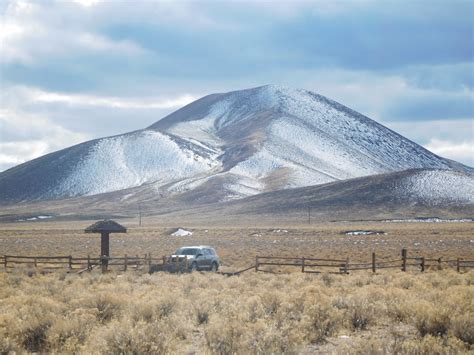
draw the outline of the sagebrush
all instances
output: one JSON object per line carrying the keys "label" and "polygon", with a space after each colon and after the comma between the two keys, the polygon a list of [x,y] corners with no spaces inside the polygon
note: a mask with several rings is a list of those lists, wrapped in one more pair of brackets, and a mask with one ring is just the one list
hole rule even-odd
{"label": "sagebrush", "polygon": [[250,272],[237,277],[227,277],[211,273],[197,273],[178,275],[160,273],[149,275],[132,272],[121,274],[108,274],[90,273],[81,275],[65,274],[32,275],[19,271],[10,274],[0,273],[0,353],[28,352],[137,354],[144,353],[285,354],[320,351],[351,353],[472,353],[474,345],[474,272],[462,274],[447,270],[427,273],[411,273],[389,272],[377,274],[361,273],[357,275],[326,275],[290,274],[274,275]]}

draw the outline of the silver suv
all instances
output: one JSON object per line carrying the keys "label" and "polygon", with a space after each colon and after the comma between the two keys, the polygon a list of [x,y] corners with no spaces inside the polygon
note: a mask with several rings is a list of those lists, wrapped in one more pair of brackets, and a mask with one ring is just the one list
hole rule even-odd
{"label": "silver suv", "polygon": [[199,270],[204,270],[217,271],[220,265],[220,260],[216,252],[212,247],[206,246],[186,246],[178,249],[171,257],[172,260],[177,258],[179,259],[186,258],[188,267],[190,271]]}

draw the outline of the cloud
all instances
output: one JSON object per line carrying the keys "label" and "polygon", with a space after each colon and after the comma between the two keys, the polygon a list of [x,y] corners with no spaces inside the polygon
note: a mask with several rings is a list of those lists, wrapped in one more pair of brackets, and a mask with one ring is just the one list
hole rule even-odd
{"label": "cloud", "polygon": [[[428,7],[425,1],[400,2],[367,0],[351,1],[205,1],[126,1],[114,2],[91,0],[64,1],[60,0],[30,1],[13,0],[0,3],[0,43],[1,47],[0,66],[2,84],[0,109],[19,121],[17,126],[10,120],[1,127],[2,142],[47,142],[47,152],[78,142],[79,136],[85,139],[121,133],[145,127],[195,98],[214,92],[222,92],[273,83],[314,90],[385,124],[421,144],[428,145],[433,139],[444,142],[468,142],[466,122],[473,119],[473,94],[474,86],[472,2],[431,0]],[[61,141],[61,129],[67,139]],[[40,143],[30,151],[39,151]]]}
{"label": "cloud", "polygon": [[474,9],[473,3],[460,1],[453,4],[443,3],[439,1],[430,2],[430,6],[426,6],[426,2],[420,1],[400,2],[379,2],[333,16],[322,16],[309,11],[300,15],[297,23],[291,22],[283,24],[277,24],[271,34],[271,39],[281,51],[291,52],[299,61],[300,66],[310,67],[317,66],[340,67],[381,71],[397,69],[412,65],[434,65],[449,64],[472,61],[473,48],[465,43],[472,43],[473,38],[471,14]]}
{"label": "cloud", "polygon": [[0,112],[0,169],[5,169],[59,149],[87,140],[90,136],[84,133],[73,132],[55,124],[46,118],[37,115],[29,114],[22,112],[17,112],[2,108]]}
{"label": "cloud", "polygon": [[141,99],[136,99],[113,97],[105,97],[88,95],[70,94],[65,94],[50,92],[39,90],[29,90],[29,96],[32,101],[50,103],[63,103],[71,105],[88,106],[96,106],[109,107],[121,109],[176,109],[188,104],[197,99],[197,98],[187,94],[174,98],[167,99],[153,98],[149,98],[145,100]]}
{"label": "cloud", "polygon": [[10,109],[0,109],[0,136],[2,142],[8,142],[29,141],[37,139],[48,139],[48,146],[55,148],[62,148],[68,145],[77,143],[89,138],[90,136],[86,133],[70,131],[46,118],[39,115],[18,111],[14,111]]}
{"label": "cloud", "polygon": [[474,166],[474,139],[469,141],[452,141],[440,140],[435,138],[430,140],[430,142],[424,147],[429,150],[441,156],[465,163],[466,165]]}
{"label": "cloud", "polygon": [[401,73],[411,85],[418,88],[436,90],[455,91],[474,90],[474,62],[463,62],[465,63],[438,65],[421,65],[404,68],[404,69]]}
{"label": "cloud", "polygon": [[[39,3],[12,1],[7,6],[0,23],[0,43],[2,50],[0,61],[4,66],[12,63],[16,64],[20,63],[28,67],[41,65],[44,61],[55,57],[55,60],[77,57],[81,53],[106,53],[110,55],[135,56],[146,55],[146,51],[131,41],[115,41],[96,32],[90,31],[88,26],[79,26],[74,19],[75,11],[65,11],[61,4],[57,4],[53,7],[43,6]],[[84,1],[83,4],[94,4],[90,1]],[[61,14],[66,16],[61,18]]]}
{"label": "cloud", "polygon": [[[23,86],[7,86],[2,93],[2,106],[0,110],[0,142],[10,144],[2,151],[3,167],[44,154],[90,139],[122,133],[147,127],[169,113],[196,99],[193,95],[185,94],[174,97],[169,96],[151,97],[114,97],[51,92],[35,88]],[[30,154],[25,154],[28,150],[21,147],[31,146]],[[15,155],[12,144],[18,146]],[[20,158],[23,153],[24,157]]]}
{"label": "cloud", "polygon": [[86,7],[91,7],[96,5],[101,1],[99,0],[72,0],[73,2],[83,6]]}
{"label": "cloud", "polygon": [[404,71],[390,72],[383,74],[366,71],[339,69],[321,69],[317,70],[306,70],[292,71],[283,76],[283,81],[294,86],[302,86],[307,89],[313,90],[337,101],[370,117],[383,122],[404,121],[414,122],[424,120],[424,121],[466,119],[474,117],[474,91],[468,87],[461,85],[453,87],[427,87],[413,84],[410,74]]}
{"label": "cloud", "polygon": [[0,172],[8,168],[22,163],[29,160],[36,158],[48,153],[48,145],[45,141],[39,140],[33,141],[7,142],[0,142]]}
{"label": "cloud", "polygon": [[[29,80],[29,84],[52,89],[52,84],[41,73],[48,72],[48,77],[60,77],[65,90],[78,90],[78,82],[85,81],[82,91],[89,85],[110,85],[106,88],[112,91],[116,83],[107,78],[117,76],[117,82],[132,77],[138,78],[136,86],[145,80],[160,80],[179,77],[200,80],[234,79],[244,76],[249,80],[257,71],[268,77],[275,77],[275,73],[299,68],[310,69],[326,67],[360,70],[384,70],[410,66],[414,64],[447,65],[470,62],[473,54],[471,47],[464,44],[472,42],[472,20],[465,15],[473,7],[467,2],[460,2],[455,6],[436,1],[431,2],[428,9],[423,2],[412,1],[402,6],[374,1],[334,2],[321,1],[269,2],[161,1],[133,2],[98,2],[88,7],[59,1],[51,5],[36,3],[21,7],[12,2],[6,12],[9,22],[22,28],[23,35],[11,40],[6,48],[11,66],[7,68],[7,77],[12,80]],[[54,68],[49,64],[53,55],[56,64]],[[32,70],[30,61],[36,64]]]}
{"label": "cloud", "polygon": [[472,118],[474,115],[474,93],[469,90],[458,92],[444,92],[429,90],[422,90],[412,89],[400,95],[397,99],[387,104],[385,111],[391,120],[406,120],[410,121],[417,120],[436,120],[449,118],[452,119],[461,119]]}
{"label": "cloud", "polygon": [[469,119],[462,119],[452,120],[448,119],[432,121],[414,121],[416,122],[400,121],[386,122],[385,125],[406,137],[422,145],[435,153],[474,167],[472,148],[474,145],[474,117]]}

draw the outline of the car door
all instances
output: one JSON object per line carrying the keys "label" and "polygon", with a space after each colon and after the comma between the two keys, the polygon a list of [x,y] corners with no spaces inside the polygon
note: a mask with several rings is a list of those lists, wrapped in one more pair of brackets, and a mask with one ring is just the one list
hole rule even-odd
{"label": "car door", "polygon": [[204,269],[208,267],[207,262],[207,256],[205,250],[206,249],[199,249],[198,254],[202,254],[200,256],[196,258],[197,263],[199,268],[201,269],[205,268]]}
{"label": "car door", "polygon": [[204,263],[203,267],[207,268],[205,269],[210,269],[212,260],[212,255],[208,249],[207,248],[203,248],[203,255]]}

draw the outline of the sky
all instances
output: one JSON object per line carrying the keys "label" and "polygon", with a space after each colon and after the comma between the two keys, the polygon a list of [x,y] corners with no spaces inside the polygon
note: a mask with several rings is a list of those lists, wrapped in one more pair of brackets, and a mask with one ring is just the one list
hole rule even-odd
{"label": "sky", "polygon": [[310,90],[335,100],[381,123],[439,155],[474,166],[474,0],[410,0],[220,1],[54,0],[20,1],[0,0],[0,171],[37,157],[90,139],[118,134],[147,127],[171,112],[196,99],[211,93],[224,92],[270,84]]}

